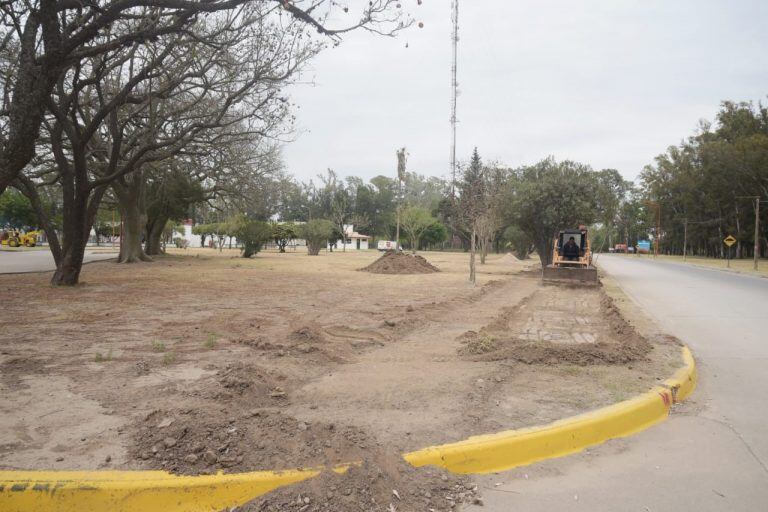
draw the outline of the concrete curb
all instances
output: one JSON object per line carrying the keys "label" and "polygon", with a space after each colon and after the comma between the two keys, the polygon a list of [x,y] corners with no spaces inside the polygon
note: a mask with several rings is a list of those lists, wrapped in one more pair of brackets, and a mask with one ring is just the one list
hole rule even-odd
{"label": "concrete curb", "polygon": [[[159,471],[0,471],[0,509],[4,512],[79,512],[85,510],[119,512],[184,512],[221,510],[241,505],[274,489],[317,476],[325,469],[321,467],[283,471],[271,471],[203,476],[178,476]],[[696,369],[694,360],[687,347],[682,347],[684,365],[670,378],[642,395],[604,408],[542,426],[471,437],[464,441],[426,448],[405,454],[404,459],[416,467],[428,465],[440,466],[454,473],[472,473],[479,474],[500,471],[546,459],[565,456],[613,438],[625,437],[643,430],[666,419],[673,404],[689,397],[696,385]],[[333,467],[332,471],[341,474],[349,468],[350,464]]]}
{"label": "concrete curb", "polygon": [[689,349],[683,346],[682,351],[684,366],[662,384],[634,398],[590,412],[541,426],[471,437],[463,441],[430,447],[405,454],[404,458],[414,466],[435,465],[455,473],[470,474],[481,474],[501,471],[547,459],[565,456],[614,438],[625,437],[641,431],[667,418],[673,404],[682,400],[691,394],[696,384],[696,369],[694,360]]}
{"label": "concrete curb", "polygon": [[177,476],[161,471],[14,471],[0,472],[0,510],[7,512],[51,511],[64,512],[100,511],[121,512],[158,512],[171,511],[178,512],[217,511],[244,504],[252,499],[279,487],[317,476],[322,469],[267,471],[233,474],[221,474],[206,476]]}

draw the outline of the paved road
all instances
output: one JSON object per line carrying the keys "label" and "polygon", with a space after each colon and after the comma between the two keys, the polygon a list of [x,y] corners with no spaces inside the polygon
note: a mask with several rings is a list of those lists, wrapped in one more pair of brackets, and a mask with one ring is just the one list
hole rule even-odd
{"label": "paved road", "polygon": [[[0,274],[9,273],[46,271],[51,271],[55,269],[55,265],[54,260],[49,250],[45,249],[41,250],[19,251],[4,250],[0,250]],[[109,249],[103,248],[95,252],[91,250],[87,250],[83,261],[88,262],[111,259],[117,257],[117,252],[101,252]]]}
{"label": "paved road", "polygon": [[629,439],[615,440],[585,453],[480,478],[486,507],[471,507],[472,511],[550,511],[573,510],[596,511],[768,511],[768,279],[741,275],[677,264],[640,260],[618,255],[601,256],[598,264],[618,281],[624,290],[669,333],[677,336],[692,348],[699,367],[699,385],[691,400],[679,408],[669,420]]}

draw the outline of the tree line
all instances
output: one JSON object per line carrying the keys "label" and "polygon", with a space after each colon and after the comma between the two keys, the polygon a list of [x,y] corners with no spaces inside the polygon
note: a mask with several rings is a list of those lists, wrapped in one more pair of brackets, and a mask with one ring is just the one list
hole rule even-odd
{"label": "tree line", "polygon": [[689,254],[721,258],[726,257],[725,237],[731,234],[737,241],[733,249],[736,257],[751,257],[757,244],[761,256],[766,256],[768,208],[763,208],[760,214],[758,240],[755,240],[756,198],[768,201],[768,109],[761,104],[727,101],[722,103],[713,123],[702,121],[695,133],[679,145],[670,146],[666,152],[656,157],[655,163],[644,168],[640,176],[639,201],[643,201],[649,217],[660,214],[660,232],[661,252],[681,255],[684,249]]}
{"label": "tree line", "polygon": [[[226,193],[227,179],[192,181],[187,173],[172,169],[158,175],[150,173],[143,182],[142,194],[146,253],[158,252],[158,236],[176,222],[192,216],[198,223],[195,233],[213,238],[236,237],[243,245],[243,256],[250,257],[271,240],[282,252],[291,239],[306,238],[311,254],[346,236],[345,226],[352,224],[357,231],[381,239],[393,240],[399,223],[401,235],[400,244],[409,249],[464,249],[470,252],[470,277],[474,276],[475,254],[483,265],[489,250],[512,250],[522,259],[535,250],[543,266],[549,262],[553,240],[559,230],[584,224],[591,227],[593,251],[601,252],[618,243],[634,246],[644,238],[659,242],[661,253],[725,256],[722,240],[728,233],[737,238],[736,257],[752,255],[754,219],[750,194],[766,195],[766,156],[768,152],[768,117],[765,107],[745,103],[724,102],[713,124],[702,122],[699,131],[679,146],[672,146],[642,171],[638,185],[624,179],[616,169],[595,170],[585,164],[548,158],[533,165],[511,168],[498,163],[484,164],[477,149],[461,167],[457,183],[404,170],[399,176],[378,175],[366,182],[355,175],[342,179],[331,169],[306,182],[296,181],[282,171],[278,155],[271,150],[259,155],[258,165],[244,163],[240,172],[230,171],[237,179],[237,193]],[[0,196],[0,215],[30,223],[38,211],[16,191]],[[762,227],[760,247],[765,247],[765,231]],[[63,206],[56,201],[59,220]]]}

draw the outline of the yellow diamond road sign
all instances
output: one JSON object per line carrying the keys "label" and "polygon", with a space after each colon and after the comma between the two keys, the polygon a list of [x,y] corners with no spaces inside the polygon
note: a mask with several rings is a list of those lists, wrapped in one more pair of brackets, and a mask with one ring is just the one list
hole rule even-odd
{"label": "yellow diamond road sign", "polygon": [[738,241],[732,236],[730,235],[724,239],[724,243],[729,247],[730,247]]}

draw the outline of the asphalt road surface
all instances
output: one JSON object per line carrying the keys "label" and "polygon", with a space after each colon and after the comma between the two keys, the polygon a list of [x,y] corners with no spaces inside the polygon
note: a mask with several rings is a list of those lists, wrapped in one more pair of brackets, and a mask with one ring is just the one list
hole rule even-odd
{"label": "asphalt road surface", "polygon": [[[0,274],[9,273],[35,272],[44,271],[51,271],[55,270],[55,263],[50,251],[46,249],[24,251],[0,250]],[[96,250],[86,250],[84,261],[88,262],[112,259],[117,257],[117,252],[112,252],[108,247]]]}
{"label": "asphalt road surface", "polygon": [[768,279],[699,268],[680,264],[635,259],[622,255],[600,255],[598,265],[616,279],[627,294],[641,306],[667,333],[677,336],[691,348],[697,361],[699,376],[698,387],[690,399],[676,409],[670,419],[631,438],[614,440],[583,453],[479,478],[485,507],[468,507],[473,511],[557,511],[572,510],[595,511],[768,511]]}

